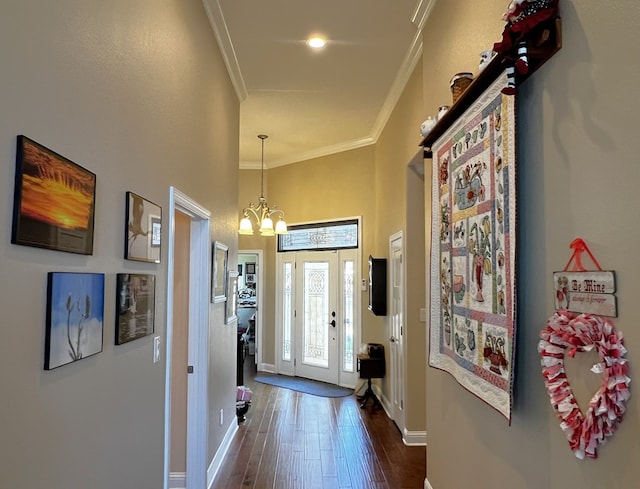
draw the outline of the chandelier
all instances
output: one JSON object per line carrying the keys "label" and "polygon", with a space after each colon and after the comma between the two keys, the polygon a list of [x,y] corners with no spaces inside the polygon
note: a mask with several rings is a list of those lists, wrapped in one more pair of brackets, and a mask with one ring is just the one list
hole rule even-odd
{"label": "chandelier", "polygon": [[[274,206],[270,208],[264,196],[264,141],[268,136],[260,133],[257,137],[261,140],[262,148],[261,187],[261,194],[257,205],[250,203],[249,207],[243,208],[243,217],[240,222],[238,233],[241,235],[254,235],[252,218],[259,227],[260,234],[263,236],[273,236],[277,234],[287,234],[287,226],[284,220],[284,211],[278,209]],[[278,219],[274,230],[273,217],[277,217]]]}

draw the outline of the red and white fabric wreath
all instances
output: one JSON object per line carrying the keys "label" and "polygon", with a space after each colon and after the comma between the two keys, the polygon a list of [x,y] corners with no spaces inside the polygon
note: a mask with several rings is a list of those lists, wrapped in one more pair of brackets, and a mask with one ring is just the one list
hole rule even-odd
{"label": "red and white fabric wreath", "polygon": [[[625,403],[630,397],[629,384],[631,379],[627,375],[628,367],[622,333],[616,331],[612,322],[597,315],[587,314],[576,315],[570,311],[558,311],[547,321],[547,325],[540,333],[541,339],[538,346],[538,350],[541,356],[542,372],[552,405],[560,421],[560,426],[566,435],[571,449],[579,459],[597,457],[597,447],[612,436],[625,411]],[[591,399],[586,414],[581,411],[572,391],[564,369],[564,355],[567,350],[570,357],[574,356],[576,352],[591,351],[595,347],[601,361],[592,367],[593,373],[602,373],[602,382],[598,390]]]}

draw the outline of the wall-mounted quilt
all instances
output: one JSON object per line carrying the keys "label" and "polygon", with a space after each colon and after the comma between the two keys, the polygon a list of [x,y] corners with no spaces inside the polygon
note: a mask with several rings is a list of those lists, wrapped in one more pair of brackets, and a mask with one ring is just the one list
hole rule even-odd
{"label": "wall-mounted quilt", "polygon": [[516,236],[515,141],[515,97],[501,94],[501,90],[508,83],[504,72],[444,133],[433,145],[431,272],[431,296],[429,365],[448,372],[465,388],[486,402],[510,420],[511,414],[515,349],[515,258]]}

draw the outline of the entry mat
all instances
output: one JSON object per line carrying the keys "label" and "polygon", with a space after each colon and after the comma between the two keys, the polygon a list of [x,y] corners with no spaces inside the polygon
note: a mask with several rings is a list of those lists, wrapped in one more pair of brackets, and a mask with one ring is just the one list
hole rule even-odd
{"label": "entry mat", "polygon": [[255,376],[255,381],[266,384],[289,389],[308,394],[314,395],[320,397],[345,397],[353,394],[354,390],[327,383],[310,380],[305,378],[271,374],[259,374]]}

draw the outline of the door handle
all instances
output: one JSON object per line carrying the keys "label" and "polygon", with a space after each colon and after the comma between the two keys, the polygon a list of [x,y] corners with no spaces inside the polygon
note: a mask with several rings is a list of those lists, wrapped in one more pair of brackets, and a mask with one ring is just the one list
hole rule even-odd
{"label": "door handle", "polygon": [[394,343],[398,340],[393,336],[392,335],[389,339],[389,341],[392,343]]}
{"label": "door handle", "polygon": [[334,318],[331,322],[329,322],[330,325],[335,328],[336,326],[336,322]]}

